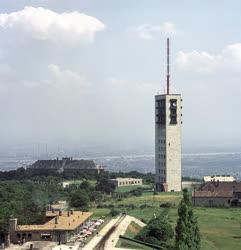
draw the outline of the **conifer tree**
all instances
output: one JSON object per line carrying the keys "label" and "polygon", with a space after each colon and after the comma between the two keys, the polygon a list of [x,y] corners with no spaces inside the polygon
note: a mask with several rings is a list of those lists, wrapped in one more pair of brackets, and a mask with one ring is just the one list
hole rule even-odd
{"label": "conifer tree", "polygon": [[190,198],[187,190],[185,188],[183,191],[183,198],[180,203],[179,205],[178,212],[178,217],[176,229],[176,234],[175,245],[177,250],[196,250],[200,249],[200,242],[201,244],[200,234],[196,217],[194,215]]}

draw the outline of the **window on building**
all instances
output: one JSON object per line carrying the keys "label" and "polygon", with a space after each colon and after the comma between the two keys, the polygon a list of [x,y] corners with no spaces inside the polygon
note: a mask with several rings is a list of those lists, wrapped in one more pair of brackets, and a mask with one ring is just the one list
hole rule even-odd
{"label": "window on building", "polygon": [[156,103],[156,123],[161,125],[165,125],[166,107],[165,100],[157,100]]}
{"label": "window on building", "polygon": [[170,102],[170,124],[177,124],[177,99],[171,99]]}
{"label": "window on building", "polygon": [[213,207],[213,200],[209,200],[209,206],[212,207]]}

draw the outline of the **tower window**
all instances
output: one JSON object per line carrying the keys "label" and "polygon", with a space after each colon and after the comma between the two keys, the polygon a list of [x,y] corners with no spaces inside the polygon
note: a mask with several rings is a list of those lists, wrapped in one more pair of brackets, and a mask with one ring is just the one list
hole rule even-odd
{"label": "tower window", "polygon": [[166,110],[165,100],[157,100],[156,103],[156,123],[158,124],[165,125],[166,119],[165,120],[166,115],[166,111],[165,108]]}
{"label": "tower window", "polygon": [[170,99],[170,124],[177,124],[177,99]]}

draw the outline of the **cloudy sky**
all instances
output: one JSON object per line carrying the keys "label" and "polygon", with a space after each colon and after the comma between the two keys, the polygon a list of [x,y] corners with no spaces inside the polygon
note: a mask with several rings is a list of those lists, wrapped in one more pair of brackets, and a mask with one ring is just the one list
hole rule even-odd
{"label": "cloudy sky", "polygon": [[154,144],[154,95],[164,91],[165,81],[165,39],[170,36],[171,44],[171,87],[173,92],[180,92],[183,96],[183,147],[188,151],[197,148],[237,149],[241,146],[241,62],[240,1],[229,2],[220,0],[208,1],[172,1],[128,0],[124,1],[96,0],[81,1],[71,0],[0,0],[0,111],[1,115],[0,130],[1,145],[19,143],[38,143],[55,144],[113,146],[121,148],[152,148]]}

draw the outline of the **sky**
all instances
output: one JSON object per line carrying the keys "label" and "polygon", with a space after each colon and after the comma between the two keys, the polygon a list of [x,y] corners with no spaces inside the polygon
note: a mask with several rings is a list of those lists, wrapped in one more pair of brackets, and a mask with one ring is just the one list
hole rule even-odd
{"label": "sky", "polygon": [[241,143],[241,118],[240,114],[241,100],[241,34],[239,30],[241,22],[240,10],[241,2],[233,0],[231,5],[228,1],[217,0],[192,1],[164,0],[160,1],[148,0],[124,0],[120,1],[100,0],[79,1],[73,0],[0,0],[0,112],[1,116],[0,129],[0,145],[31,144],[65,145],[67,147],[90,147],[116,149],[152,150],[154,146],[154,95],[165,91],[166,38],[170,36],[171,52],[170,56],[171,66],[171,89],[173,93],[181,93],[183,101],[183,119],[182,138],[184,151],[217,149],[222,151],[229,150],[239,150]]}

